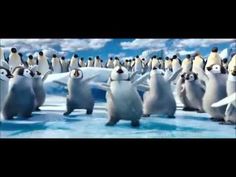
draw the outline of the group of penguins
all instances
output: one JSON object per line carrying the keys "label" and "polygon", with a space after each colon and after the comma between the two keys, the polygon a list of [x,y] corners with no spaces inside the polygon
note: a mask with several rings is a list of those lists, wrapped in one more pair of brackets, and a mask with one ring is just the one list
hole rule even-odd
{"label": "group of penguins", "polygon": [[[148,117],[153,114],[164,116],[168,118],[175,118],[176,107],[176,101],[173,92],[175,91],[180,100],[184,106],[183,111],[196,111],[200,113],[206,112],[210,115],[212,120],[227,124],[236,124],[236,108],[235,99],[226,105],[216,106],[213,105],[236,92],[236,54],[232,55],[230,60],[222,59],[218,53],[218,48],[214,47],[206,60],[198,53],[192,55],[186,55],[186,58],[182,61],[175,55],[171,58],[163,58],[154,56],[147,61],[136,56],[133,60],[126,60],[122,63],[117,56],[114,61],[111,57],[104,66],[98,55],[94,60],[90,59],[85,64],[83,58],[78,59],[78,55],[74,54],[70,61],[65,61],[64,57],[59,58],[54,54],[50,63],[42,51],[39,52],[36,59],[30,54],[26,63],[22,59],[22,55],[17,52],[16,48],[12,48],[8,59],[6,59],[0,47],[0,75],[1,105],[0,109],[4,119],[12,119],[16,116],[27,118],[32,116],[32,111],[40,111],[39,107],[45,103],[46,94],[43,83],[49,74],[65,72],[69,72],[69,77],[67,85],[68,93],[66,100],[66,111],[63,116],[67,116],[76,109],[86,109],[86,114],[92,114],[95,102],[89,84],[97,75],[85,78],[80,67],[100,67],[113,68],[107,83],[97,83],[97,87],[102,90],[106,91],[107,110],[109,121],[105,124],[108,126],[113,126],[120,120],[127,120],[131,121],[131,126],[136,127],[140,125],[139,120],[143,117]],[[142,97],[138,91],[144,92]]]}

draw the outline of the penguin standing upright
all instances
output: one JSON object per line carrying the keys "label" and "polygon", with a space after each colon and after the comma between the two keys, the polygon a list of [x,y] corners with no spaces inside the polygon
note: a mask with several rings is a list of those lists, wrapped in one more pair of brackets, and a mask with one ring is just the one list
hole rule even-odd
{"label": "penguin standing upright", "polygon": [[158,61],[159,65],[159,69],[164,69],[164,62],[161,56],[160,58],[159,56]]}
{"label": "penguin standing upright", "polygon": [[156,55],[152,57],[152,61],[151,66],[152,66],[151,71],[152,69],[152,68],[157,67],[155,68],[159,68],[159,63]]}
{"label": "penguin standing upright", "polygon": [[166,56],[164,65],[165,67],[165,72],[164,77],[166,80],[172,75],[173,71],[172,66],[172,62],[170,58],[168,56],[167,58]]}
{"label": "penguin standing upright", "polygon": [[205,65],[205,61],[204,60],[201,56],[200,53],[196,52],[198,53],[194,54],[193,58],[194,56],[194,58],[192,66],[192,72],[197,73],[198,73],[198,68],[200,68],[204,70]]}
{"label": "penguin standing upright", "polygon": [[2,48],[0,46],[0,66],[1,66],[9,70],[9,65],[5,59],[4,56],[4,52]]}
{"label": "penguin standing upright", "polygon": [[100,56],[96,56],[94,64],[94,67],[101,67],[101,61],[99,57]]}
{"label": "penguin standing upright", "polygon": [[78,55],[76,54],[74,54],[71,59],[70,62],[69,67],[69,71],[71,71],[78,68],[79,66],[78,59]]}
{"label": "penguin standing upright", "polygon": [[181,68],[181,63],[180,59],[177,58],[177,55],[174,55],[172,58],[172,66],[173,72],[175,72]]}
{"label": "penguin standing upright", "polygon": [[87,67],[93,67],[94,66],[94,62],[90,56],[87,63]]}
{"label": "penguin standing upright", "polygon": [[109,68],[114,68],[113,59],[114,58],[110,57],[107,62],[106,67]]}
{"label": "penguin standing upright", "polygon": [[212,48],[211,52],[207,60],[206,64],[206,68],[214,64],[222,65],[221,64],[221,58],[219,54],[218,53],[218,49],[219,48],[216,47]]}
{"label": "penguin standing upright", "polygon": [[32,55],[29,55],[27,61],[28,65],[33,65],[31,66],[36,65],[37,61],[36,63],[35,57],[34,59]]}
{"label": "penguin standing upright", "polygon": [[152,69],[152,62],[153,58],[150,58],[147,65],[148,67],[148,71],[151,71]]}
{"label": "penguin standing upright", "polygon": [[146,62],[145,58],[142,58],[142,74],[146,73],[148,70],[147,62]]}
{"label": "penguin standing upright", "polygon": [[49,65],[48,61],[46,57],[42,51],[40,51],[38,57],[38,61],[37,59],[38,63],[38,71],[43,75],[47,73],[50,69],[49,70]]}
{"label": "penguin standing upright", "polygon": [[139,73],[137,74],[142,74],[142,62],[138,55],[137,55],[135,59],[134,68],[133,66],[133,71]]}
{"label": "penguin standing upright", "polygon": [[9,57],[9,61],[8,61],[11,73],[14,69],[16,68],[14,67],[20,66],[22,64],[21,59],[18,53],[16,48],[11,48],[11,51]]}
{"label": "penguin standing upright", "polygon": [[62,67],[59,59],[56,55],[57,54],[53,54],[52,61],[53,74],[54,73],[61,73],[62,68],[61,70]]}
{"label": "penguin standing upright", "polygon": [[68,62],[66,61],[64,56],[62,56],[60,60],[61,65],[62,69],[62,73],[67,72],[68,72]]}
{"label": "penguin standing upright", "polygon": [[182,61],[182,65],[181,66],[183,70],[182,69],[183,74],[185,71],[186,73],[191,71],[192,66],[191,55],[187,54],[185,59]]}
{"label": "penguin standing upright", "polygon": [[33,72],[28,69],[23,68],[18,66],[13,72],[14,78],[13,77],[10,81],[9,91],[3,108],[3,118],[8,120],[9,119],[13,119],[14,116],[18,116],[26,118],[30,117],[34,109],[35,99],[35,95],[33,90],[32,77],[34,76]]}
{"label": "penguin standing upright", "polygon": [[82,56],[79,60],[79,66],[82,67],[86,67],[86,64],[84,62],[84,58]]}
{"label": "penguin standing upright", "polygon": [[228,69],[228,60],[229,59],[225,58],[223,59],[222,60],[222,65],[227,71]]}
{"label": "penguin standing upright", "polygon": [[118,66],[120,66],[120,62],[118,57],[115,57],[114,62],[113,61],[114,68]]}
{"label": "penguin standing upright", "polygon": [[5,102],[7,94],[8,94],[8,91],[9,79],[13,77],[13,76],[8,69],[4,68],[5,67],[0,66],[0,112],[1,112]]}

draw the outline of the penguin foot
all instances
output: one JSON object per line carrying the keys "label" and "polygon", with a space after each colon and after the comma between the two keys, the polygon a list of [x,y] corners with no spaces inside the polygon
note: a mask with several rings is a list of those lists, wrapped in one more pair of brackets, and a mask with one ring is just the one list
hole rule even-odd
{"label": "penguin foot", "polygon": [[205,111],[203,110],[199,110],[198,108],[197,113],[205,113]]}
{"label": "penguin foot", "polygon": [[91,115],[93,112],[93,110],[88,110],[87,109],[86,114]]}
{"label": "penguin foot", "polygon": [[140,125],[139,121],[137,120],[135,121],[131,121],[131,126],[134,127],[139,127]]}
{"label": "penguin foot", "polygon": [[107,126],[113,126],[117,123],[116,122],[110,121],[105,124]]}
{"label": "penguin foot", "polygon": [[184,111],[195,111],[196,109],[188,107],[184,107],[183,110]]}
{"label": "penguin foot", "polygon": [[167,118],[175,118],[175,116],[173,115],[168,115]]}
{"label": "penguin foot", "polygon": [[215,122],[224,122],[224,119],[220,119],[212,117],[209,119]]}
{"label": "penguin foot", "polygon": [[236,124],[230,121],[225,121],[227,122],[221,122],[218,124],[225,125],[234,125]]}
{"label": "penguin foot", "polygon": [[63,113],[64,116],[68,116],[70,113],[71,112],[67,112]]}
{"label": "penguin foot", "polygon": [[142,117],[150,117],[150,114],[143,114]]}
{"label": "penguin foot", "polygon": [[41,111],[41,109],[40,108],[36,108],[35,112],[36,111]]}

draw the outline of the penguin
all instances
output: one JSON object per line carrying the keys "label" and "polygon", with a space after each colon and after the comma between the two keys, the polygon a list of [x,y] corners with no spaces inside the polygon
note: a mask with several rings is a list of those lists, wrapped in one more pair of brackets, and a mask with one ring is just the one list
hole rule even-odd
{"label": "penguin", "polygon": [[71,71],[78,68],[79,66],[78,59],[78,55],[76,54],[74,54],[71,59],[69,65],[69,71]]}
{"label": "penguin", "polygon": [[133,68],[135,64],[135,58],[133,58],[131,62],[131,67],[133,70]]}
{"label": "penguin", "polygon": [[111,56],[108,60],[108,61],[106,65],[107,68],[114,68],[113,59]]}
{"label": "penguin", "polygon": [[87,63],[87,67],[93,67],[94,66],[94,62],[90,56]]}
{"label": "penguin", "polygon": [[181,68],[181,62],[177,57],[177,55],[174,55],[172,58],[172,64],[171,62],[173,72],[175,72]]}
{"label": "penguin", "polygon": [[146,73],[148,71],[148,67],[147,64],[148,64],[145,59],[146,58],[142,58],[142,74]]}
{"label": "penguin", "polygon": [[186,73],[191,71],[192,67],[191,55],[187,54],[185,59],[182,61],[182,65],[181,66],[183,70],[182,71],[183,73],[187,72]]}
{"label": "penguin", "polygon": [[68,72],[68,66],[70,64],[66,61],[64,56],[63,55],[60,59],[61,66],[62,72],[63,73]]}
{"label": "penguin", "polygon": [[0,67],[0,112],[2,111],[4,103],[5,103],[6,98],[8,91],[9,79],[12,78],[13,78],[13,76],[10,71],[10,70],[5,68],[1,66]]}
{"label": "penguin", "polygon": [[112,71],[109,80],[108,84],[104,84],[99,87],[107,92],[106,96],[107,104],[108,116],[109,120],[106,124],[106,126],[113,126],[120,120],[127,120],[131,121],[131,126],[136,127],[140,125],[139,121],[142,115],[142,101],[136,87],[141,83],[145,81],[149,75],[149,73],[143,75],[138,79],[132,82],[127,69],[125,67],[121,66],[116,66]]}
{"label": "penguin", "polygon": [[27,61],[28,65],[36,65],[37,61],[36,63],[35,57],[34,59],[32,55],[29,55]]}
{"label": "penguin", "polygon": [[94,67],[99,67],[100,69],[101,65],[101,61],[99,57],[100,56],[96,56],[94,64]]}
{"label": "penguin", "polygon": [[62,68],[59,58],[55,55],[57,54],[53,54],[52,59],[52,65],[53,73],[61,73]]}
{"label": "penguin", "polygon": [[162,58],[163,57],[159,57],[158,59],[159,67],[158,65],[159,69],[164,69],[164,62]]}
{"label": "penguin", "polygon": [[131,62],[132,62],[130,58],[127,63],[127,70],[130,71],[132,70],[131,66]]}
{"label": "penguin", "polygon": [[229,59],[225,58],[223,59],[222,60],[222,65],[227,71],[228,69],[228,60]]}
{"label": "penguin", "polygon": [[192,107],[191,103],[191,100],[188,99],[186,93],[185,81],[185,77],[187,73],[182,73],[176,84],[176,93],[180,101],[183,105],[183,111],[194,111],[196,110]]}
{"label": "penguin", "polygon": [[133,68],[133,72],[137,72],[138,74],[142,74],[142,62],[138,55],[137,55],[135,59],[135,62]]}
{"label": "penguin", "polygon": [[128,70],[128,61],[130,60],[126,59],[124,63],[124,67]]}
{"label": "penguin", "polygon": [[167,81],[168,77],[169,79],[172,74],[173,74],[172,63],[171,59],[168,57],[166,57],[165,60],[164,64],[165,68],[165,73],[164,77]]}
{"label": "penguin", "polygon": [[91,89],[88,84],[88,82],[92,80],[95,76],[85,79],[83,79],[83,74],[82,70],[78,69],[72,69],[74,70],[70,71],[68,83],[67,82],[68,93],[66,101],[66,105],[67,109],[64,115],[67,116],[75,109],[86,109],[86,114],[92,114],[94,106],[94,99],[92,95]]}
{"label": "penguin", "polygon": [[236,54],[234,54],[231,59],[228,65],[228,72],[232,72],[232,70],[233,70],[236,63]]}
{"label": "penguin", "polygon": [[14,77],[10,80],[9,87],[9,91],[3,108],[2,115],[3,113],[3,118],[7,120],[12,119],[13,119],[14,116],[18,116],[22,117],[27,118],[31,117],[32,111],[34,110],[35,96],[33,89],[32,80],[33,75],[34,77],[34,73],[28,69],[19,66],[14,69],[13,73]]}
{"label": "penguin", "polygon": [[205,67],[207,67],[204,69],[208,70],[206,68],[214,64],[221,65],[222,62],[220,61],[222,60],[219,54],[218,53],[218,49],[219,48],[215,47],[213,48],[212,48],[211,52],[207,60],[206,65]]}
{"label": "penguin", "polygon": [[185,82],[183,86],[186,93],[186,97],[188,101],[189,100],[191,107],[191,108],[196,109],[199,113],[203,113],[204,111],[202,103],[202,99],[205,92],[205,88],[204,87],[201,83],[198,78],[198,74],[192,72],[188,72],[190,73],[185,74]]}
{"label": "penguin", "polygon": [[197,73],[198,73],[198,69],[196,68],[200,68],[204,70],[205,65],[205,61],[204,60],[200,55],[200,53],[196,52],[198,53],[195,53],[193,57],[194,57],[194,59],[192,65],[192,72]]}
{"label": "penguin", "polygon": [[50,69],[49,70],[49,65],[48,61],[46,57],[42,51],[40,51],[38,55],[38,59],[37,61],[38,67],[38,71],[43,75],[47,73]]}
{"label": "penguin", "polygon": [[4,52],[2,48],[0,46],[0,66],[1,66],[9,70],[9,65],[5,59],[4,54]]}
{"label": "penguin", "polygon": [[99,61],[101,62],[101,66],[102,68],[105,67],[105,66],[102,59]]}
{"label": "penguin", "polygon": [[152,69],[152,62],[153,58],[150,58],[147,65],[148,67],[148,71],[151,71]]}
{"label": "penguin", "polygon": [[203,97],[203,107],[204,111],[210,115],[212,120],[217,121],[223,121],[224,119],[224,115],[226,108],[226,106],[218,107],[220,108],[215,108],[211,107],[212,104],[226,97],[226,76],[227,76],[225,68],[222,65],[214,64],[213,65],[206,67],[207,72],[205,73],[203,69],[199,68],[198,69],[199,78],[200,78],[205,82],[206,90],[205,88],[205,93]]}
{"label": "penguin", "polygon": [[146,117],[151,115],[149,114],[158,114],[166,116],[169,118],[175,118],[174,113],[175,115],[176,108],[176,104],[170,85],[170,83],[164,79],[164,72],[160,69],[153,67],[152,71],[150,73],[149,87],[148,91],[145,92],[143,98],[143,115]]}
{"label": "penguin", "polygon": [[82,67],[86,67],[86,64],[84,62],[84,58],[82,56],[79,60],[79,66]]}
{"label": "penguin", "polygon": [[152,65],[151,71],[152,69],[152,68],[156,67],[157,68],[159,68],[159,63],[157,58],[158,57],[154,55],[152,58],[152,62],[151,67]]}
{"label": "penguin", "polygon": [[114,68],[118,66],[120,66],[120,62],[118,57],[115,57],[114,61],[113,62]]}
{"label": "penguin", "polygon": [[16,67],[21,65],[22,64],[21,59],[18,53],[16,48],[11,48],[11,52],[10,52],[8,64],[9,64],[10,69],[11,73],[15,68]]}

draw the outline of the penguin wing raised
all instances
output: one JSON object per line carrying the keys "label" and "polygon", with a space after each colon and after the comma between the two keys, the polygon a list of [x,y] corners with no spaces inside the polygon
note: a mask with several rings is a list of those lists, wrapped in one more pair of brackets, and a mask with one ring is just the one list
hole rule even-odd
{"label": "penguin wing raised", "polygon": [[93,87],[94,86],[99,89],[106,91],[110,91],[110,86],[107,84],[106,83],[102,83],[98,82],[99,83],[93,83]]}
{"label": "penguin wing raised", "polygon": [[144,92],[149,91],[150,87],[149,86],[144,84],[141,84],[137,86],[137,90],[142,91]]}
{"label": "penguin wing raised", "polygon": [[211,105],[213,107],[219,107],[224,105],[229,104],[235,101],[236,101],[236,92],[228,96],[223,99],[219,100],[221,101],[216,102]]}
{"label": "penguin wing raised", "polygon": [[67,85],[67,84],[60,81],[53,81],[53,83],[57,83],[58,84],[66,87]]}
{"label": "penguin wing raised", "polygon": [[96,77],[100,75],[98,74],[96,74],[87,78],[82,81],[82,82],[86,83],[84,82],[89,82],[96,78]]}
{"label": "penguin wing raised", "polygon": [[176,79],[181,72],[182,70],[182,68],[179,68],[176,72],[171,75],[170,78],[167,79],[168,82],[170,82]]}
{"label": "penguin wing raised", "polygon": [[47,78],[49,74],[52,74],[52,71],[51,70],[44,74],[44,76],[42,78],[43,83]]}
{"label": "penguin wing raised", "polygon": [[132,83],[134,85],[132,86],[137,86],[142,83],[146,80],[148,80],[146,79],[150,76],[150,72],[148,72],[146,73],[140,77]]}

